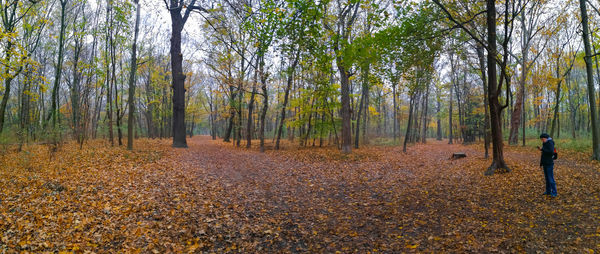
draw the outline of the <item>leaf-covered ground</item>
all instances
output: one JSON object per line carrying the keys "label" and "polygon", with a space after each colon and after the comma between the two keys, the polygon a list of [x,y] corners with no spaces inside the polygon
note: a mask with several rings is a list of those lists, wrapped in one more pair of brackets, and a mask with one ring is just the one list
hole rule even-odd
{"label": "leaf-covered ground", "polygon": [[[256,148],[246,150],[204,137],[189,139],[190,149],[171,149],[168,140],[139,140],[133,152],[107,146],[101,142],[93,142],[80,151],[75,144],[66,144],[55,154],[43,146],[26,147],[26,152],[4,151],[0,158],[0,253],[73,251],[78,252],[185,252],[300,253],[437,252],[441,251],[460,252],[582,252],[600,250],[600,164],[589,162],[585,155],[564,152],[555,169],[559,198],[552,199],[541,195],[544,190],[543,174],[539,167],[538,152],[529,148],[509,147],[506,155],[513,172],[485,177],[483,173],[491,161],[483,159],[483,149],[479,146],[449,145],[436,141],[411,147],[406,155],[397,147],[366,147],[346,156],[334,148],[290,148],[260,154]],[[461,151],[467,153],[468,158],[450,161],[450,154]]]}

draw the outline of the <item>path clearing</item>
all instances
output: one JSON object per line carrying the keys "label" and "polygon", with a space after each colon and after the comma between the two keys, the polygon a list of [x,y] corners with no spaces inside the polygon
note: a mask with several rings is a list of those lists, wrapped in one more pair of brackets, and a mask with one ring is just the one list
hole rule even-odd
{"label": "path clearing", "polygon": [[[556,173],[561,197],[551,200],[540,195],[544,190],[542,173],[537,166],[538,160],[537,153],[507,152],[508,162],[514,169],[512,173],[484,177],[482,173],[489,164],[477,147],[437,143],[412,147],[406,156],[398,147],[372,147],[356,151],[356,156],[344,158],[333,148],[292,149],[261,154],[254,150],[236,149],[227,144],[199,137],[191,140],[189,151],[181,158],[190,164],[190,173],[221,188],[214,197],[231,223],[215,220],[206,226],[216,233],[223,234],[223,239],[208,239],[213,245],[207,245],[207,250],[227,248],[229,244],[252,251],[278,251],[303,252],[307,251],[344,252],[386,251],[415,249],[420,251],[447,249],[466,251],[521,250],[525,251],[546,250],[569,251],[600,248],[600,223],[598,170],[588,165],[574,166],[574,161],[558,160]],[[448,156],[457,151],[466,151],[469,157],[465,159],[450,161]]]}
{"label": "path clearing", "polygon": [[[429,144],[411,146],[407,154],[402,153],[400,147],[367,147],[356,150],[350,155],[342,155],[334,148],[290,148],[288,143],[281,151],[268,151],[262,155],[255,149],[233,148],[230,143],[210,140],[207,136],[188,139],[189,149],[171,149],[169,140],[139,140],[139,150],[130,152],[125,149],[96,145],[82,151],[66,147],[56,155],[38,151],[29,155],[36,160],[16,161],[27,154],[4,155],[0,175],[0,252],[27,251],[31,252],[88,250],[101,253],[118,251],[165,252],[317,253],[418,252],[440,251],[459,252],[577,252],[600,249],[600,173],[598,164],[566,156],[557,161],[556,172],[559,197],[553,200],[540,195],[544,190],[543,174],[538,165],[538,152],[510,146],[506,155],[513,172],[485,177],[483,173],[491,161],[483,159],[481,146],[450,145],[434,141]],[[451,153],[467,152],[467,158],[451,161]]]}

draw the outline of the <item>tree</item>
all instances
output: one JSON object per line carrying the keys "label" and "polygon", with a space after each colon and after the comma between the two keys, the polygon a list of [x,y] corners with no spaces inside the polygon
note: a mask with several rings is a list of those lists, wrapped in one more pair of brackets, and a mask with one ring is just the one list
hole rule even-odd
{"label": "tree", "polygon": [[[503,35],[499,41],[497,37],[497,17],[495,0],[486,0],[486,10],[475,14],[467,21],[463,21],[457,20],[439,0],[433,0],[440,7],[450,21],[458,28],[462,29],[473,39],[487,50],[487,79],[488,83],[487,92],[487,99],[489,102],[491,135],[492,145],[492,162],[485,174],[490,175],[497,171],[510,171],[504,159],[503,148],[502,123],[502,112],[508,105],[508,95],[510,88],[510,79],[507,68],[508,60],[508,47],[513,31],[512,25],[515,18],[521,10],[515,7],[515,1],[504,1],[502,20]],[[487,34],[487,41],[479,37],[473,30],[464,26],[479,15],[484,13],[486,14]],[[499,100],[504,82],[506,85],[506,101],[503,106]],[[501,42],[502,52],[498,51],[497,41]],[[496,66],[500,67],[500,78],[497,74]]]}
{"label": "tree", "polygon": [[588,18],[586,6],[586,0],[580,0],[580,5],[582,28],[582,36],[584,44],[584,50],[585,54],[584,58],[586,67],[587,79],[587,83],[589,103],[589,109],[591,121],[592,135],[592,159],[596,160],[600,160],[600,125],[598,121],[598,117],[596,110],[595,90],[593,73],[592,64],[592,59],[589,30]]}
{"label": "tree", "polygon": [[[59,99],[58,95],[60,82],[61,82],[62,68],[64,57],[64,39],[65,31],[67,24],[65,23],[66,11],[66,7],[68,3],[68,0],[60,0],[60,6],[61,10],[60,15],[61,19],[60,26],[59,38],[58,47],[59,47],[55,73],[54,82],[52,90],[52,104],[51,109],[49,117],[51,118],[52,122],[53,131],[57,132],[56,127],[58,121],[58,109]],[[55,133],[52,135],[58,135]]]}
{"label": "tree", "polygon": [[345,54],[346,49],[350,43],[350,36],[353,30],[353,26],[356,20],[360,4],[360,1],[349,1],[343,5],[339,2],[336,8],[338,11],[335,22],[335,28],[330,26],[326,26],[334,35],[332,43],[336,57],[335,58],[336,65],[340,76],[341,90],[341,100],[342,132],[341,131],[342,145],[341,143],[343,153],[350,153],[352,149],[351,117],[350,92],[350,70],[352,63]]}
{"label": "tree", "polygon": [[3,38],[3,50],[4,56],[1,61],[3,66],[4,93],[0,102],[0,133],[2,133],[5,120],[5,114],[11,89],[11,82],[24,70],[23,65],[31,55],[32,51],[28,54],[19,52],[20,45],[15,40],[14,36],[19,24],[21,24],[23,20],[36,5],[38,1],[11,0],[0,2],[0,15],[2,28]]}
{"label": "tree", "polygon": [[170,45],[171,67],[172,80],[173,98],[173,124],[172,128],[173,134],[173,147],[187,148],[186,136],[185,113],[185,76],[182,65],[183,57],[181,47],[181,40],[183,28],[193,10],[207,12],[207,10],[198,5],[195,0],[193,0],[189,3],[185,3],[184,0],[164,0],[171,17],[171,41]]}
{"label": "tree", "polygon": [[134,0],[134,3],[136,6],[135,26],[134,31],[134,39],[132,45],[131,53],[130,72],[129,81],[128,102],[129,106],[128,125],[128,136],[127,149],[132,151],[133,147],[134,116],[135,110],[135,82],[137,66],[137,42],[139,29],[140,11],[139,0]]}
{"label": "tree", "polygon": [[[533,47],[534,40],[542,31],[545,27],[540,25],[543,12],[545,5],[542,1],[537,0],[535,1],[524,1],[522,8],[521,15],[517,17],[520,23],[521,35],[520,45],[521,51],[520,57],[513,55],[521,67],[521,73],[519,77],[519,85],[516,98],[511,117],[511,126],[509,136],[509,144],[513,145],[517,144],[519,128],[522,122],[524,122],[525,113],[524,109],[525,105],[525,84],[531,69],[536,60],[538,59],[546,45],[545,43],[534,53],[532,59],[529,58],[532,45]],[[525,128],[523,128],[523,145],[525,145]]]}

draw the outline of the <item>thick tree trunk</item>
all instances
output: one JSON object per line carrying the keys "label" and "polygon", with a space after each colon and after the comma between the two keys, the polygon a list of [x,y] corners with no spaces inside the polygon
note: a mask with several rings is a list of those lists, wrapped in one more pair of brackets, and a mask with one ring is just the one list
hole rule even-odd
{"label": "thick tree trunk", "polygon": [[[2,100],[0,103],[0,132],[1,134],[3,129],[5,118],[5,114],[4,114],[6,110],[8,100],[10,95],[12,78],[8,78],[4,80],[5,87],[4,92],[4,94]],[[10,53],[6,51],[6,55],[10,55]]]}
{"label": "thick tree trunk", "polygon": [[171,67],[173,96],[172,98],[173,106],[173,123],[172,127],[173,141],[172,147],[187,148],[185,117],[185,87],[184,85],[186,76],[183,72],[182,62],[183,58],[181,48],[181,36],[184,24],[184,21],[181,15],[181,6],[178,6],[179,1],[171,0],[171,6],[170,13],[172,24],[170,44]]}
{"label": "thick tree trunk", "polygon": [[488,42],[487,67],[488,81],[488,96],[490,112],[491,132],[491,138],[493,146],[492,151],[493,158],[492,163],[485,175],[491,175],[498,169],[504,169],[509,170],[505,162],[503,155],[502,121],[502,108],[500,105],[498,97],[500,91],[499,91],[496,67],[497,48],[496,33],[496,9],[494,0],[487,0],[487,20]]}
{"label": "thick tree trunk", "polygon": [[[511,117],[510,127],[509,140],[509,145],[516,145],[518,142],[519,126],[520,128],[523,111],[524,103],[523,105],[526,76],[524,69],[519,81],[520,86],[517,94]],[[523,57],[524,61],[526,60],[526,52]]]}
{"label": "thick tree trunk", "polygon": [[342,134],[341,132],[342,143],[341,145],[343,153],[351,153],[352,148],[351,145],[352,141],[351,139],[352,135],[351,130],[351,112],[350,101],[349,74],[347,70],[343,65],[341,58],[339,55],[336,62],[340,76],[341,88],[341,105],[342,127]]}
{"label": "thick tree trunk", "polygon": [[[596,55],[595,59],[596,67],[596,69],[597,81],[600,82],[600,67],[599,60],[600,56],[596,54],[598,54],[599,54],[596,50],[595,44],[591,43],[593,47],[593,51],[594,55]],[[598,89],[598,98],[600,98],[600,89]],[[600,120],[600,110],[598,110],[598,117]],[[600,121],[599,119],[599,123],[600,125]],[[599,127],[600,129],[600,126]]]}
{"label": "thick tree trunk", "polygon": [[598,120],[598,116],[596,111],[595,90],[592,65],[592,58],[589,31],[588,22],[588,18],[586,6],[586,0],[580,0],[580,7],[582,22],[582,33],[584,44],[585,55],[584,58],[586,66],[588,94],[592,133],[592,144],[593,148],[592,155],[592,159],[596,160],[600,160],[600,133]]}
{"label": "thick tree trunk", "polygon": [[[11,87],[12,77],[10,73],[10,69],[8,66],[4,66],[4,73],[3,73],[6,78],[4,80],[4,87],[5,85],[4,92],[2,99],[0,103],[0,133],[2,133],[5,120],[5,114],[8,100],[10,95]],[[7,43],[4,60],[6,63],[10,63],[12,56],[12,50],[13,46],[14,46],[12,42],[8,41]]]}

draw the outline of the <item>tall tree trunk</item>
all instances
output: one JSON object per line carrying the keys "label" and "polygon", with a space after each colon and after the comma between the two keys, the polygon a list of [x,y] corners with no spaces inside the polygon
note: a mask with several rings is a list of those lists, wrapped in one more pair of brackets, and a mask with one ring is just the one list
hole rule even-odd
{"label": "tall tree trunk", "polygon": [[[109,135],[109,139],[111,146],[114,146],[113,128],[113,124],[112,99],[112,86],[110,82],[110,77],[111,73],[109,65],[109,51],[112,47],[112,34],[111,36],[112,26],[112,21],[111,25],[106,28],[108,30],[106,33],[107,38],[106,39],[105,53],[106,69],[106,76],[105,78],[107,90],[107,112]],[[110,2],[107,5],[107,12],[106,21],[108,25],[110,18],[111,9],[112,9]],[[112,62],[113,66],[116,63]]]}
{"label": "tall tree trunk", "polygon": [[72,116],[72,123],[74,138],[80,145],[82,140],[82,135],[80,125],[81,118],[80,107],[80,90],[81,74],[78,69],[79,60],[82,46],[82,41],[76,41],[74,49],[73,68],[73,82],[71,88],[71,94]]}
{"label": "tall tree trunk", "polygon": [[523,91],[522,104],[522,125],[521,123],[522,131],[522,146],[524,147],[526,144],[526,119],[525,100],[525,91]]}
{"label": "tall tree trunk", "polygon": [[265,121],[268,108],[268,93],[266,81],[267,81],[267,76],[265,72],[264,74],[264,65],[265,65],[264,61],[261,56],[261,59],[259,67],[259,68],[261,80],[261,87],[263,98],[263,105],[260,117],[260,128],[259,132],[260,146],[260,152],[264,152],[265,150],[265,141],[264,143],[265,135]]}
{"label": "tall tree trunk", "polygon": [[555,105],[553,109],[553,116],[551,125],[550,136],[554,138],[555,129],[557,122],[559,108],[561,88],[562,81],[560,73],[560,63],[561,62],[557,61],[556,72],[557,77],[559,80],[557,84],[555,95],[556,96],[555,101]]}
{"label": "tall tree trunk", "polygon": [[[523,110],[524,104],[523,105],[525,86],[526,76],[525,67],[523,67],[523,72],[520,77],[519,82],[520,85],[517,94],[511,117],[509,139],[509,145],[516,145],[518,142],[519,127],[520,127],[523,114]],[[527,53],[523,53],[523,61],[527,60]]]}
{"label": "tall tree trunk", "polygon": [[410,138],[413,119],[414,104],[415,92],[411,92],[413,93],[410,95],[409,109],[409,113],[407,126],[403,143],[403,152],[406,153],[407,149],[407,144]]}
{"label": "tall tree trunk", "polygon": [[127,149],[132,150],[134,141],[133,137],[134,127],[135,98],[135,82],[137,66],[137,41],[139,29],[140,9],[139,0],[134,0],[136,11],[135,25],[134,32],[134,40],[132,45],[129,82],[128,101],[129,101],[128,128],[128,136]]}
{"label": "tall tree trunk", "polygon": [[26,76],[22,93],[20,116],[20,124],[19,137],[20,135],[19,149],[17,150],[21,151],[23,144],[27,142],[29,124],[30,112],[30,102],[31,100],[30,95],[31,81],[29,71]]}
{"label": "tall tree trunk", "polygon": [[[66,13],[65,13],[68,0],[60,0],[61,10],[61,19],[59,37],[59,41],[58,58],[56,66],[55,77],[52,91],[51,116],[53,131],[57,132],[56,125],[58,121],[58,109],[59,99],[58,94],[59,90],[62,71],[62,67],[64,56],[64,36],[66,27],[65,20]],[[53,135],[57,135],[55,132]]]}
{"label": "tall tree trunk", "polygon": [[111,47],[112,69],[112,77],[111,79],[114,95],[115,115],[116,119],[117,135],[118,145],[121,146],[123,145],[122,141],[121,118],[122,117],[121,112],[121,108],[119,104],[119,95],[118,97],[119,92],[117,84],[116,73],[116,65],[117,61],[116,54],[116,46],[114,42],[114,35],[111,38]]}
{"label": "tall tree trunk", "polygon": [[587,82],[589,102],[589,106],[591,122],[592,134],[592,147],[593,145],[592,159],[596,160],[600,160],[600,133],[598,120],[598,116],[596,112],[595,89],[593,74],[592,63],[592,58],[589,31],[588,22],[588,18],[586,6],[586,0],[580,0],[580,5],[583,33],[582,33],[584,44],[585,54],[584,58],[586,66],[587,78]]}
{"label": "tall tree trunk", "polygon": [[478,45],[476,49],[479,61],[479,65],[483,84],[484,96],[484,106],[485,110],[484,117],[484,131],[483,129],[484,137],[484,142],[485,158],[487,159],[489,156],[490,134],[489,107],[488,108],[489,101],[487,95],[488,88],[487,87],[486,67],[485,60],[484,49],[482,45]]}
{"label": "tall tree trunk", "polygon": [[[4,73],[5,77],[4,82],[4,93],[2,99],[0,103],[0,133],[2,133],[5,120],[5,114],[8,100],[10,95],[11,87],[11,83],[14,77],[10,73],[10,69],[7,65],[4,68]],[[9,40],[7,43],[4,60],[6,63],[10,63],[12,56],[12,49],[15,45]]]}
{"label": "tall tree trunk", "polygon": [[394,117],[393,124],[393,136],[395,142],[397,139],[398,118],[397,105],[397,90],[396,92],[397,86],[397,82],[393,80],[392,79],[392,84],[393,104],[393,119]]}
{"label": "tall tree trunk", "polygon": [[[529,37],[526,24],[525,15],[525,11],[522,11],[520,20],[522,33],[521,49],[522,55],[521,70],[521,75],[519,81],[519,88],[516,100],[511,117],[511,128],[509,134],[509,145],[516,145],[518,142],[518,138],[519,128],[522,122],[524,122],[524,105],[525,85],[527,77],[529,70],[528,65],[529,42],[528,37]],[[525,132],[523,130],[523,137],[525,136]]]}
{"label": "tall tree trunk", "polygon": [[449,136],[448,140],[449,138],[448,144],[453,144],[453,120],[452,122],[453,114],[452,95],[453,92],[452,85],[449,90],[450,90],[449,101],[448,100],[449,106]]}
{"label": "tall tree trunk", "polygon": [[298,49],[292,62],[288,70],[287,86],[285,88],[284,95],[284,99],[282,108],[281,113],[279,125],[277,131],[277,136],[275,146],[275,150],[279,150],[280,146],[280,141],[283,130],[283,126],[285,121],[287,106],[289,98],[289,94],[293,81],[293,76],[300,57],[300,49]]}
{"label": "tall tree trunk", "polygon": [[428,84],[427,84],[425,96],[423,99],[422,122],[422,130],[421,141],[424,145],[426,143],[427,129],[427,124],[428,112],[427,114],[428,108],[428,101],[430,85]]}
{"label": "tall tree trunk", "polygon": [[[240,147],[241,143],[242,135],[241,133],[242,129],[243,116],[242,105],[242,101],[244,97],[244,88],[245,68],[244,70],[245,64],[245,58],[242,57],[240,67],[240,76],[238,86],[238,95],[237,110],[236,110],[238,117],[235,127],[235,142],[237,147]],[[241,56],[245,54],[245,50],[242,50]]]}
{"label": "tall tree trunk", "polygon": [[[367,66],[362,68],[362,74],[361,72],[362,82],[362,92],[359,104],[357,117],[356,121],[355,136],[354,146],[357,150],[359,148],[360,126],[361,117],[366,110],[364,109],[369,106],[365,107],[365,103],[366,97],[368,93],[368,75],[369,69],[368,64]],[[365,116],[366,118],[366,114],[364,114]]]}
{"label": "tall tree trunk", "polygon": [[225,132],[223,141],[226,142],[230,142],[230,139],[232,134],[235,115],[235,107],[234,109],[236,96],[237,93],[234,92],[234,86],[230,85],[229,86],[230,95],[229,102],[229,115],[227,123],[226,132]]}
{"label": "tall tree trunk", "polygon": [[352,149],[351,146],[352,141],[351,139],[352,135],[351,130],[351,112],[350,101],[349,74],[341,59],[341,56],[338,56],[336,61],[338,69],[340,75],[341,89],[341,104],[342,126],[342,131],[341,135],[342,141],[342,153],[350,153]]}
{"label": "tall tree trunk", "polygon": [[171,29],[170,49],[171,63],[172,85],[173,92],[172,99],[173,121],[172,123],[173,147],[187,148],[185,116],[185,80],[186,76],[183,72],[183,68],[182,64],[183,58],[181,47],[182,31],[187,18],[194,6],[195,1],[190,2],[192,3],[186,8],[185,14],[182,18],[181,12],[183,7],[178,0],[171,0],[169,10],[172,24]]}
{"label": "tall tree trunk", "polygon": [[442,139],[442,135],[441,118],[441,104],[440,91],[439,87],[437,88],[436,89],[436,109],[437,125],[436,140],[441,141]]}
{"label": "tall tree trunk", "polygon": [[[257,90],[258,74],[258,70],[257,68],[254,72],[254,77],[253,84],[250,101],[249,100],[248,109],[247,130],[246,137],[247,141],[246,148],[251,148],[251,143],[253,131],[253,117],[252,117],[254,106],[255,97]],[[256,65],[258,65],[258,59],[260,58],[257,58]]]}
{"label": "tall tree trunk", "polygon": [[574,102],[573,94],[570,90],[572,89],[571,86],[570,80],[571,76],[569,75],[566,80],[566,83],[568,91],[567,93],[569,101],[570,116],[571,122],[571,134],[573,139],[577,138],[576,137],[577,119],[577,109]]}
{"label": "tall tree trunk", "polygon": [[495,0],[487,0],[487,19],[488,43],[487,65],[488,87],[488,96],[490,112],[491,131],[492,149],[492,163],[488,170],[484,173],[487,175],[491,175],[498,169],[508,169],[504,159],[503,152],[502,123],[502,108],[499,102],[499,91],[496,67],[497,48],[496,29],[496,13]]}
{"label": "tall tree trunk", "polygon": [[[598,60],[600,57],[598,54],[599,54],[596,50],[595,44],[591,43],[593,47],[593,52],[595,56],[596,69],[597,81],[600,82],[600,67],[599,60]],[[600,99],[600,88],[598,91],[598,96]],[[598,118],[600,118],[600,110],[598,113]]]}

